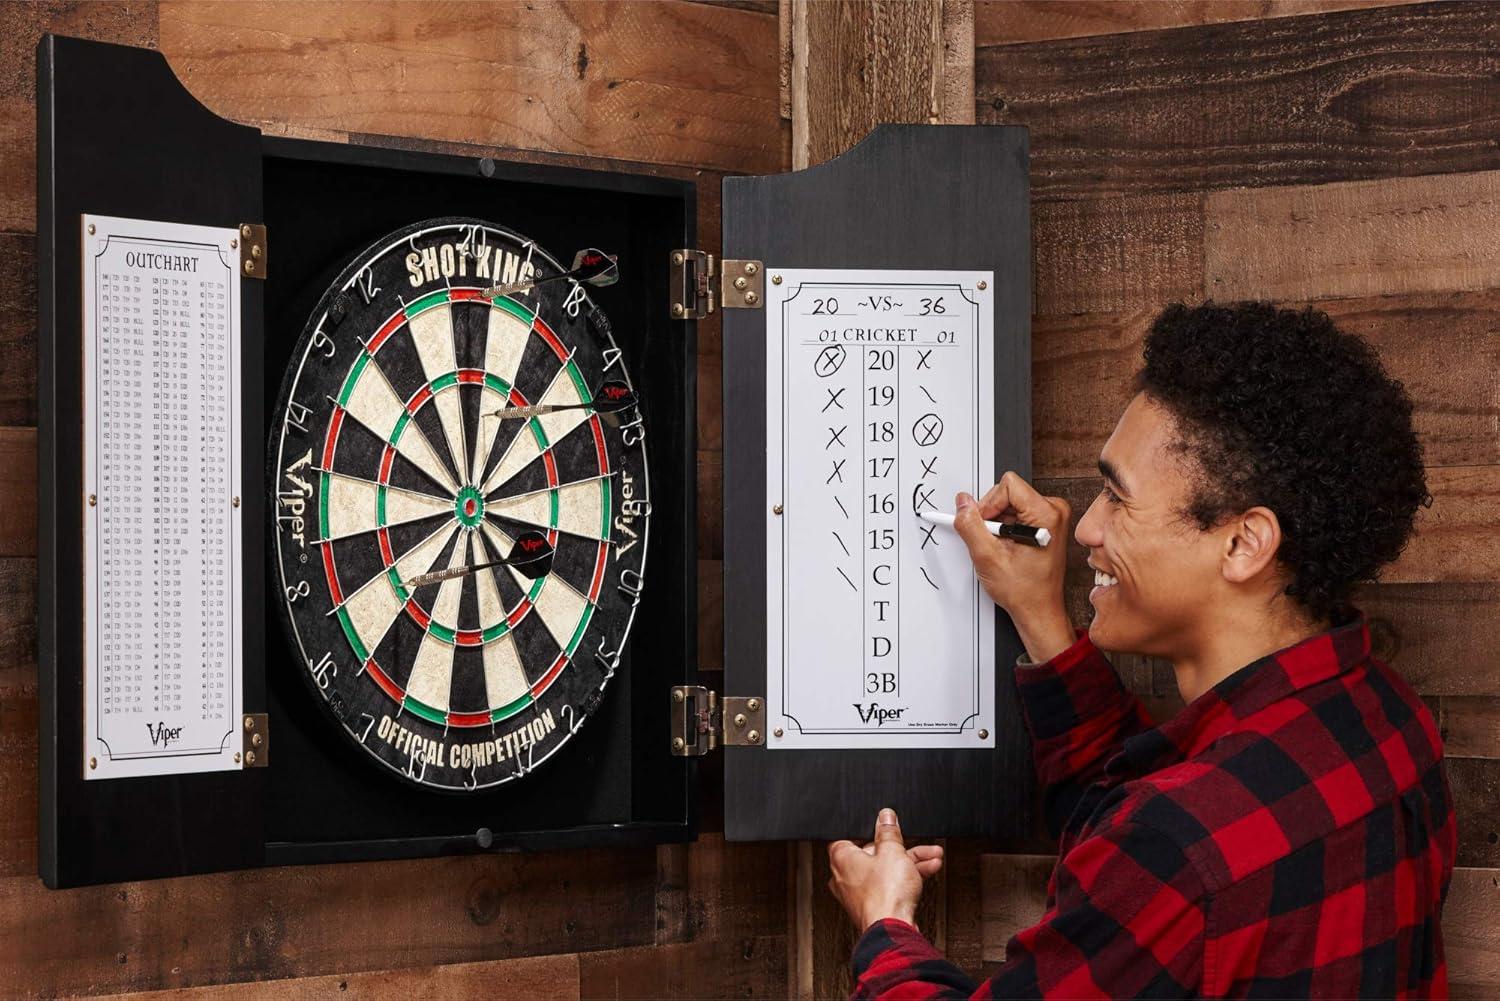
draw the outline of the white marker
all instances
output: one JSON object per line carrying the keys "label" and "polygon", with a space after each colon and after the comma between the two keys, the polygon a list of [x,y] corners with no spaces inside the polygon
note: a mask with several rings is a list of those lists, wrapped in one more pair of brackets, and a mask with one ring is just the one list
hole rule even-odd
{"label": "white marker", "polygon": [[[1052,538],[1048,529],[1025,525],[985,521],[983,523],[990,534],[997,537],[1036,547],[1046,547]],[[923,511],[918,513],[918,518],[932,524],[950,527],[954,526],[955,514],[932,511]]]}

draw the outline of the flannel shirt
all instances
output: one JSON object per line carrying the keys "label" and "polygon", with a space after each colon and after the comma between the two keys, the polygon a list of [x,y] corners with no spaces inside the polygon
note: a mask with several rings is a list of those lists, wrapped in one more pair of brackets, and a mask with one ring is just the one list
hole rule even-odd
{"label": "flannel shirt", "polygon": [[854,950],[855,997],[935,998],[966,997],[1446,997],[1447,981],[1439,920],[1456,853],[1456,828],[1438,733],[1428,710],[1403,680],[1371,655],[1367,623],[1360,617],[1238,670],[1158,728],[1086,636],[1046,664],[1018,666],[1016,674],[1048,817],[1061,841],[1042,920],[1011,938],[1001,970],[980,986],[947,961],[910,925],[890,918],[870,926]]}

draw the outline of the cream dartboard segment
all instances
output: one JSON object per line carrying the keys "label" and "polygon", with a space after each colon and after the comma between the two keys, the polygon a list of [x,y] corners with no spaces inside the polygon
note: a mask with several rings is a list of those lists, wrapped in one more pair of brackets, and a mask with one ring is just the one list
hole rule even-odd
{"label": "cream dartboard segment", "polygon": [[643,424],[622,354],[585,286],[607,284],[577,270],[600,251],[581,251],[570,270],[526,237],[478,219],[439,219],[390,234],[356,256],[315,308],[289,365],[271,428],[275,554],[283,621],[309,686],[331,721],[372,758],[406,781],[454,792],[485,790],[524,776],[559,749],[598,705],[627,639],[644,584],[650,504]]}

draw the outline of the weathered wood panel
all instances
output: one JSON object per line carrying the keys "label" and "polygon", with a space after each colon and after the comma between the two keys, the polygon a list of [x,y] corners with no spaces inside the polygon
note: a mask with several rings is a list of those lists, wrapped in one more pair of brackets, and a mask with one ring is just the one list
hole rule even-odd
{"label": "weathered wood panel", "polygon": [[1500,164],[1493,140],[1493,119],[1500,106],[1500,18],[1487,2],[1418,5],[983,48],[976,54],[976,95],[981,123],[1025,124],[1032,129],[1033,193],[1043,199],[1249,186],[1280,185],[1490,169]]}
{"label": "weathered wood panel", "polygon": [[[155,2],[21,2],[0,4],[0,91],[0,232],[35,232],[35,50],[41,35],[46,32],[153,48],[157,40],[157,11]],[[34,294],[29,308],[34,312]]]}
{"label": "weathered wood panel", "polygon": [[1494,997],[1500,987],[1500,928],[1493,918],[1500,905],[1500,869],[1455,869],[1444,911],[1443,929],[1446,958],[1451,982],[1465,985],[1470,997]]}
{"label": "weathered wood panel", "polygon": [[[1414,423],[1428,467],[1500,463],[1500,336],[1500,289],[1480,292],[1433,292],[1308,303],[1284,302],[1287,309],[1310,305],[1329,314],[1342,330],[1359,335],[1376,349],[1389,373],[1405,385],[1415,404]],[[1033,322],[1033,470],[1038,477],[1085,476],[1095,473],[1098,453],[1130,399],[1132,380],[1141,363],[1141,348],[1158,308],[1128,312],[1038,316]]]}
{"label": "weathered wood panel", "polygon": [[580,998],[579,957],[573,954],[559,955],[342,974],[108,995],[109,998],[145,1001],[321,1001],[332,998],[340,1001],[400,997],[409,1001],[449,1001],[456,998],[483,997],[522,997],[539,1001],[576,1001]]}
{"label": "weathered wood panel", "polygon": [[32,559],[0,558],[0,650],[0,876],[37,873],[37,842],[38,734],[39,718],[36,661],[36,561]]}
{"label": "weathered wood panel", "polygon": [[205,3],[191,0],[161,4],[160,46],[189,90],[214,112],[236,120],[273,121],[351,132],[372,132],[741,170],[774,171],[780,167],[776,24],[757,12],[676,1],[650,4],[541,1],[524,4],[450,3],[412,6],[395,3],[329,3],[303,7],[293,19],[276,3]]}
{"label": "weathered wood panel", "polygon": [[[796,170],[825,161],[848,150],[878,124],[950,121],[943,105],[945,60],[942,45],[944,0],[909,0],[905,2],[842,0],[793,0],[791,94],[792,116],[792,166]],[[971,100],[961,113],[968,118]]]}
{"label": "weathered wood panel", "polygon": [[1014,934],[1039,920],[1045,909],[1047,882],[1057,861],[1055,855],[985,855],[981,857],[982,957],[987,963],[1004,961],[1006,944]]}
{"label": "weathered wood panel", "polygon": [[1312,14],[1407,2],[1411,0],[976,0],[976,42],[980,47],[1044,40],[1192,26],[1216,23]]}
{"label": "weathered wood panel", "polygon": [[37,548],[37,483],[36,432],[34,428],[14,427],[0,427],[0,557],[15,556],[34,556]]}
{"label": "weathered wood panel", "polygon": [[776,999],[786,995],[787,961],[787,937],[776,935],[602,952],[580,955],[580,997],[588,999],[640,999],[648,1001],[664,997]]}
{"label": "weathered wood panel", "polygon": [[1470,584],[1383,584],[1360,587],[1353,601],[1369,618],[1374,652],[1397,669],[1423,695],[1478,697],[1500,692],[1500,598],[1500,583]]}
{"label": "weathered wood panel", "polygon": [[1108,196],[1068,202],[1033,202],[1034,313],[1039,316],[1085,312],[1117,312],[1156,307],[1175,300],[1194,301],[1203,297],[1203,230],[1202,195],[1191,194]]}
{"label": "weathered wood panel", "polygon": [[[0,301],[6,305],[0,320],[0,425],[34,425],[37,419],[36,386],[38,367],[36,331],[37,327],[37,304],[35,240],[31,235],[3,233],[0,237]],[[0,179],[10,175],[1,167]]]}
{"label": "weathered wood panel", "polygon": [[[1500,286],[1500,242],[1492,237],[1500,223],[1500,171],[1492,171],[1257,190],[1210,192],[1205,203],[1204,267],[1207,295],[1220,300],[1259,298],[1300,300],[1485,289]],[[1500,27],[1500,9],[1491,9],[1496,25]]]}
{"label": "weathered wood panel", "polygon": [[1458,820],[1458,845],[1457,864],[1461,866],[1496,868],[1500,861],[1500,760],[1451,756],[1451,751],[1445,762]]}
{"label": "weathered wood panel", "polygon": [[[1500,758],[1500,695],[1477,696],[1439,696],[1431,699],[1438,707],[1436,717],[1445,748],[1445,754],[1451,757],[1466,757],[1492,759]],[[1491,822],[1500,822],[1500,816],[1495,816]]]}
{"label": "weathered wood panel", "polygon": [[34,875],[0,879],[0,981],[29,994],[99,993],[351,972],[653,944],[655,851],[639,849],[509,857],[468,857],[385,863],[378,866],[333,865],[287,868],[57,891],[46,890]]}

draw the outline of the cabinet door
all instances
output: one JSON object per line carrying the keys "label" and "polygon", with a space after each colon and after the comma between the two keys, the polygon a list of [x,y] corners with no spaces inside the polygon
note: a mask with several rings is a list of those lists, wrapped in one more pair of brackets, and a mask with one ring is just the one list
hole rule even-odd
{"label": "cabinet door", "polygon": [[[82,216],[86,214],[225,228],[263,221],[260,133],[216,117],[183,89],[161,55],[155,52],[45,35],[38,46],[38,124],[39,456],[38,644],[41,705],[39,862],[44,881],[54,887],[203,872],[260,864],[264,854],[262,811],[267,772],[262,768],[96,780],[85,780],[83,595],[85,568],[82,381],[84,369]],[[265,712],[262,379],[263,281],[238,278],[241,316],[240,419],[242,560],[231,581],[243,596],[243,708],[246,713]]]}
{"label": "cabinet door", "polygon": [[[1030,473],[1030,259],[1028,137],[1023,127],[883,126],[851,151],[821,166],[783,175],[726,179],[723,186],[723,258],[763,261],[770,280],[780,268],[993,271],[993,371],[979,374],[993,380],[995,469]],[[895,806],[907,835],[1017,837],[1031,832],[1033,785],[1027,738],[1010,672],[1022,648],[1009,620],[996,609],[994,748],[775,749],[762,746],[725,747],[725,827],[730,840],[869,837],[877,810]],[[724,312],[725,696],[764,696],[767,692],[767,398],[768,360],[768,318],[765,310],[733,309]],[[783,725],[776,705],[768,705],[767,729]]]}

